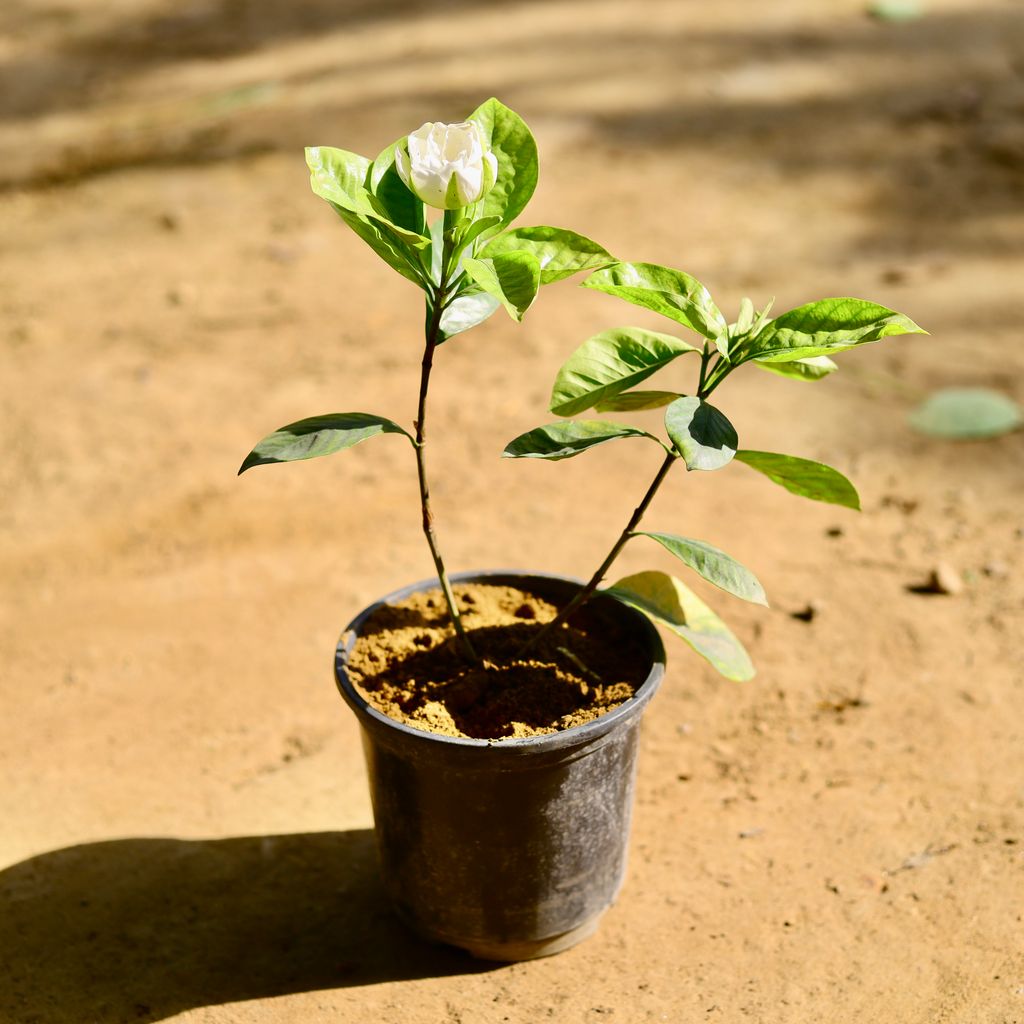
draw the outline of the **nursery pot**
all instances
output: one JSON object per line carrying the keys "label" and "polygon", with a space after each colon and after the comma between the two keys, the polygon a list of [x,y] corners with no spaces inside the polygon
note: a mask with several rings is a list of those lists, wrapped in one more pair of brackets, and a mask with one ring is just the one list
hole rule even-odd
{"label": "nursery pot", "polygon": [[[644,615],[608,597],[595,595],[594,602],[608,602],[641,646],[649,671],[634,697],[599,718],[564,731],[527,738],[491,740],[443,736],[403,725],[371,707],[350,680],[346,670],[349,654],[368,617],[381,606],[437,586],[436,578],[400,589],[360,613],[345,630],[336,650],[335,673],[340,692],[360,720],[384,884],[401,917],[424,937],[463,948],[479,958],[508,961],[529,959],[559,952],[588,937],[619,892],[624,874],[632,805],[639,725],[642,713],[664,673],[664,651],[656,629]],[[580,582],[564,577],[503,571],[456,574],[452,581],[516,586],[564,605],[580,587]]]}

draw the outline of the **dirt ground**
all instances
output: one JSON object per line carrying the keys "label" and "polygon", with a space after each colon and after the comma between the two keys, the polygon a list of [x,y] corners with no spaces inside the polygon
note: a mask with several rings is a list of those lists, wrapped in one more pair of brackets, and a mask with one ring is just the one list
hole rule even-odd
{"label": "dirt ground", "polygon": [[[1024,13],[1018,0],[927,0],[924,18],[895,24],[869,19],[860,0],[632,0],[419,3],[412,0],[5,0],[0,15],[0,496],[0,1022],[8,1024],[99,1024],[176,1019],[206,1024],[648,1022],[1019,1024],[1024,1020],[1024,435],[961,445],[913,435],[904,416],[926,391],[950,384],[994,386],[1022,400],[1021,288],[1024,223]],[[417,291],[378,261],[309,190],[301,146],[327,143],[371,154],[426,120],[457,120],[492,93],[523,114],[540,141],[542,181],[523,221],[577,228],[624,258],[681,266],[707,283],[731,315],[744,294],[784,309],[823,295],[857,294],[901,309],[932,332],[844,354],[840,373],[814,386],[744,370],[719,395],[745,446],[821,459],[846,471],[862,491],[862,514],[797,499],[743,468],[670,477],[646,522],[715,543],[756,570],[773,604],[767,611],[697,586],[748,645],[760,672],[750,684],[726,683],[671,637],[669,677],[645,718],[630,868],[624,893],[591,941],[552,959],[496,968],[421,943],[404,932],[381,901],[358,730],[330,678],[333,644],[349,617],[379,595],[431,572],[417,517],[414,463],[400,438],[381,438],[337,457],[234,476],[242,457],[267,431],[310,414],[359,409],[412,421],[422,328]],[[439,350],[431,422],[437,522],[451,568],[520,567],[589,575],[657,469],[658,451],[624,443],[558,465],[498,460],[504,442],[543,421],[553,371],[578,342],[606,327],[657,320],[567,282],[547,288],[521,327],[499,317]],[[912,591],[941,562],[962,574],[963,592],[936,596]],[[668,555],[637,542],[621,558],[621,573],[672,566]],[[792,617],[815,601],[813,622]]]}

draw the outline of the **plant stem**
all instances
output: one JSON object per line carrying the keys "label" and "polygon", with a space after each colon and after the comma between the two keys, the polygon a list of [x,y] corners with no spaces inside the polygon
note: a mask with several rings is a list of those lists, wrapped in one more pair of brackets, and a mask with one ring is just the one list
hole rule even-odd
{"label": "plant stem", "polygon": [[544,635],[564,622],[594,594],[609,569],[627,543],[632,537],[644,514],[678,456],[673,452],[668,452],[655,477],[641,501],[632,514],[626,526],[602,563],[588,582],[565,607],[528,642],[520,653],[520,656],[535,645]]}
{"label": "plant stem", "polygon": [[464,656],[475,664],[479,659],[464,629],[439,548],[433,517],[425,461],[425,435],[426,403],[434,352],[439,341],[441,317],[445,306],[449,269],[450,245],[446,237],[443,254],[441,279],[434,294],[425,334],[425,346],[421,369],[421,377],[416,422],[415,446],[422,515],[422,528],[433,559],[442,592],[446,602],[459,646]]}
{"label": "plant stem", "polygon": [[709,345],[705,342],[701,356],[701,361],[697,393],[699,398],[702,395],[707,377],[707,371],[711,356]]}

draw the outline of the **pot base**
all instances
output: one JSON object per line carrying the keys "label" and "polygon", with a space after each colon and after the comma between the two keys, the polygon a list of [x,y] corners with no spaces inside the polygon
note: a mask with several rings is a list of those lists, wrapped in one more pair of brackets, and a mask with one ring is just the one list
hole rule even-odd
{"label": "pot base", "polygon": [[596,931],[604,912],[603,910],[580,925],[566,932],[540,940],[497,942],[482,941],[469,944],[462,942],[452,943],[467,952],[476,959],[499,962],[518,962],[546,957],[562,952],[591,937]]}

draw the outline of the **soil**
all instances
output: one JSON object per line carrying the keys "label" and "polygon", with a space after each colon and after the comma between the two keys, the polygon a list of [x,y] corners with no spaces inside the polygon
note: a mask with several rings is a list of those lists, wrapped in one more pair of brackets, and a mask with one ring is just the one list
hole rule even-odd
{"label": "soil", "polygon": [[[97,1024],[175,1020],[198,1024],[537,1024],[734,1024],[1020,1024],[1024,1019],[1024,662],[1024,434],[962,445],[915,435],[905,416],[932,388],[986,385],[1024,402],[1021,287],[1024,240],[1024,21],[1019,0],[927,0],[917,21],[881,22],[858,0],[633,0],[444,0],[3,0],[0,12],[0,1014],[3,1024]],[[781,311],[825,295],[860,295],[905,312],[931,332],[841,354],[839,373],[810,385],[743,368],[714,396],[746,447],[819,459],[847,473],[861,492],[862,514],[798,499],[740,464],[711,473],[670,473],[643,525],[708,541],[752,568],[772,605],[758,608],[685,577],[746,645],[759,671],[751,683],[729,684],[671,635],[666,678],[644,716],[629,871],[621,897],[593,939],[554,959],[494,969],[410,938],[386,906],[377,875],[359,730],[331,678],[336,637],[361,607],[432,572],[417,505],[415,464],[404,438],[387,434],[329,458],[235,474],[254,442],[281,425],[322,412],[367,411],[412,424],[424,314],[416,290],[377,259],[310,190],[301,147],[327,143],[370,154],[427,120],[456,121],[492,92],[524,115],[540,142],[541,181],[522,222],[575,228],[624,258],[677,265],[706,283],[732,319],[744,295]],[[555,370],[583,338],[625,323],[672,331],[664,320],[567,282],[547,286],[520,326],[502,314],[437,350],[427,430],[436,526],[451,571],[512,567],[586,577],[606,554],[661,462],[654,444],[628,439],[556,464],[498,458],[508,440],[543,423]],[[615,572],[687,571],[651,540],[629,542]],[[683,389],[692,370],[680,359],[650,386]],[[659,431],[657,412],[629,420]]]}
{"label": "soil", "polygon": [[520,653],[556,615],[559,607],[540,595],[512,587],[474,584],[455,586],[454,593],[467,634],[481,664],[469,666],[459,650],[440,588],[419,593],[374,612],[361,630],[347,665],[352,679],[371,705],[398,722],[442,735],[489,739],[530,737],[559,731],[592,721],[631,698],[650,670],[636,641],[615,617],[590,604],[538,640],[527,657]]}

